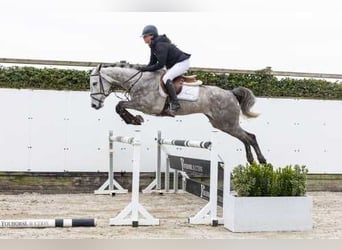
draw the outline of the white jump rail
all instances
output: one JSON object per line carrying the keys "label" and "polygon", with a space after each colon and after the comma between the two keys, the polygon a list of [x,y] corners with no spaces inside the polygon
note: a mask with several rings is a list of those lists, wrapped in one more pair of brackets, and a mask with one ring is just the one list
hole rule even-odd
{"label": "white jump rail", "polygon": [[159,219],[154,218],[139,202],[139,188],[140,166],[140,148],[141,144],[140,139],[140,130],[135,130],[134,137],[112,136],[110,138],[113,142],[117,142],[122,143],[129,144],[133,146],[133,159],[132,163],[133,167],[132,170],[133,174],[132,179],[132,197],[131,201],[116,217],[111,219],[109,224],[113,226],[122,225],[131,225],[134,227],[141,225],[147,226],[148,225],[159,225]]}

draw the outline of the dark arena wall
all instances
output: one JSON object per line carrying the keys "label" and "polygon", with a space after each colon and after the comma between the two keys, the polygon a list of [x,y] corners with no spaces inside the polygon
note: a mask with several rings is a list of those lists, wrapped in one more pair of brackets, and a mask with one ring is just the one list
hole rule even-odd
{"label": "dark arena wall", "polygon": [[[108,172],[0,172],[0,194],[7,194],[32,193],[53,194],[76,193],[92,193],[102,185],[107,180],[108,176]],[[338,174],[308,174],[307,179],[307,191],[342,191],[342,175]],[[132,172],[116,172],[114,177],[124,188],[131,189]],[[155,173],[147,172],[142,172],[140,175],[140,189],[143,189],[152,182],[155,177]],[[205,183],[209,183],[209,177],[204,177],[192,176],[191,178]],[[162,189],[164,184],[164,174],[162,174]],[[173,178],[172,173],[169,179]],[[178,181],[181,185],[181,180]]]}

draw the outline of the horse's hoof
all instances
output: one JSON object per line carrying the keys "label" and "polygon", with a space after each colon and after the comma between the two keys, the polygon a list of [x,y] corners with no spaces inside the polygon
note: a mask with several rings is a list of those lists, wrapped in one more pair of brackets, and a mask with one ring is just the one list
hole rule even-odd
{"label": "horse's hoof", "polygon": [[254,160],[253,156],[247,156],[247,159],[248,163],[252,165],[254,162]]}
{"label": "horse's hoof", "polygon": [[144,120],[142,116],[141,115],[137,115],[136,114],[135,119],[140,121],[140,124],[144,122]]}
{"label": "horse's hoof", "polygon": [[262,164],[267,164],[267,162],[265,158],[261,159],[259,159],[259,163]]}
{"label": "horse's hoof", "polygon": [[134,125],[141,125],[141,122],[138,120],[134,119],[131,124]]}
{"label": "horse's hoof", "polygon": [[130,124],[137,125],[141,125],[144,121],[144,119],[139,115],[138,115],[133,118],[135,119],[132,119],[132,123]]}

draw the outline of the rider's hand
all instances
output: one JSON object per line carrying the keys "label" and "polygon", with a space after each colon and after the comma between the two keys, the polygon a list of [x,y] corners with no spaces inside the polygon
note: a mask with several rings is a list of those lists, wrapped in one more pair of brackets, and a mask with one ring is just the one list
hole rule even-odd
{"label": "rider's hand", "polygon": [[147,67],[142,66],[142,67],[139,68],[139,71],[142,72],[146,72],[147,71]]}

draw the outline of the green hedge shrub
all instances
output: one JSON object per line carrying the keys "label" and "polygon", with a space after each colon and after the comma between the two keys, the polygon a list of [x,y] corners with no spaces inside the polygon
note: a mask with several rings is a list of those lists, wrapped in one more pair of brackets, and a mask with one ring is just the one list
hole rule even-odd
{"label": "green hedge shrub", "polygon": [[[308,98],[325,99],[342,100],[342,85],[341,83],[315,79],[295,79],[285,78],[279,79],[271,75],[268,70],[262,70],[254,74],[218,74],[199,71],[200,72],[189,72],[189,74],[196,74],[205,84],[218,86],[228,90],[238,86],[242,86],[250,88],[256,96],[265,97],[293,97]],[[83,70],[76,70],[52,68],[18,67],[0,67],[0,88],[9,88],[48,89],[61,90],[84,91],[89,90],[89,71]]]}
{"label": "green hedge shrub", "polygon": [[239,196],[301,196],[305,195],[306,189],[306,178],[308,171],[306,167],[297,165],[293,167],[291,165],[283,168],[274,169],[271,164],[258,164],[255,163],[251,164],[247,164],[246,166],[240,165],[234,168],[232,174],[232,180],[235,190]]}
{"label": "green hedge shrub", "polygon": [[334,82],[318,79],[303,79],[283,78],[279,79],[271,74],[266,70],[262,70],[254,74],[219,74],[203,72],[189,72],[192,74],[196,74],[200,79],[204,81],[204,84],[215,85],[227,89],[232,89],[239,86],[250,88],[256,96],[265,97],[296,97],[301,98],[324,99],[342,100],[342,84],[338,82]]}
{"label": "green hedge shrub", "polygon": [[66,69],[48,68],[20,67],[15,66],[6,68],[0,67],[0,88],[15,88],[42,89],[65,90],[89,90],[89,74],[87,71]]}

